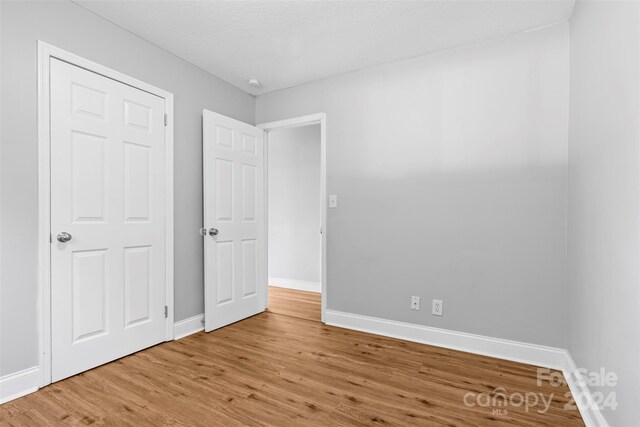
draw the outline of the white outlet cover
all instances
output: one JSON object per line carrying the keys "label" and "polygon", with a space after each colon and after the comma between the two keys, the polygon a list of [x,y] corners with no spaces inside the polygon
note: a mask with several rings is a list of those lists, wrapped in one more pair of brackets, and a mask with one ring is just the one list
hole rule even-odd
{"label": "white outlet cover", "polygon": [[411,310],[420,310],[420,297],[418,296],[412,296],[411,299],[411,307],[410,305]]}
{"label": "white outlet cover", "polygon": [[432,314],[438,316],[442,316],[443,314],[443,301],[434,299],[432,303]]}
{"label": "white outlet cover", "polygon": [[337,208],[338,201],[337,198],[337,194],[330,194],[329,197],[329,208]]}

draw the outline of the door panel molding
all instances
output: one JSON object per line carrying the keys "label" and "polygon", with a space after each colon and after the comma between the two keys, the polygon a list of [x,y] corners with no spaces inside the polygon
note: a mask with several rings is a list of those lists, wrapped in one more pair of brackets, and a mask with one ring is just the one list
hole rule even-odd
{"label": "door panel molding", "polygon": [[[51,159],[50,140],[50,62],[54,58],[159,97],[163,99],[167,121],[164,130],[165,146],[164,181],[165,191],[165,284],[165,303],[168,307],[168,314],[165,320],[165,341],[173,340],[174,306],[174,272],[173,189],[174,99],[171,93],[121,73],[39,40],[37,45],[38,55],[38,182],[39,219],[38,234],[39,249],[38,274],[38,318],[40,387],[50,384],[52,376],[51,365],[51,243],[51,194],[50,163]],[[74,108],[83,114],[98,118],[108,113],[103,106],[101,93],[77,86],[73,92]],[[145,111],[132,101],[127,112],[127,125],[136,131],[144,131],[148,121]],[[142,221],[144,206],[136,206],[131,211],[131,221]]]}

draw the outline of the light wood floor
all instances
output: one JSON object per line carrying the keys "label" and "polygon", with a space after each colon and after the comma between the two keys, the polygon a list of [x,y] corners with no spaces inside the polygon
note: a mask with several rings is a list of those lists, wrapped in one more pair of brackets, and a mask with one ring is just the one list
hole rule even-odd
{"label": "light wood floor", "polygon": [[[306,299],[305,295],[274,292],[271,310],[208,334],[199,333],[180,340],[162,344],[49,386],[35,393],[0,406],[0,426],[35,426],[54,425],[181,426],[250,425],[254,426],[449,425],[546,425],[550,426],[583,425],[577,410],[565,410],[567,387],[553,387],[546,382],[536,387],[536,367],[327,326],[317,321],[317,315],[302,315],[314,320],[278,313],[286,304]],[[553,396],[549,411],[542,413],[542,403],[526,412],[523,406],[468,407],[464,403],[465,393],[494,393],[500,386],[508,397],[514,393],[542,393],[546,398]]]}
{"label": "light wood floor", "polygon": [[269,286],[269,293],[268,310],[274,313],[320,322],[321,320],[321,294],[313,292],[297,291],[273,286]]}

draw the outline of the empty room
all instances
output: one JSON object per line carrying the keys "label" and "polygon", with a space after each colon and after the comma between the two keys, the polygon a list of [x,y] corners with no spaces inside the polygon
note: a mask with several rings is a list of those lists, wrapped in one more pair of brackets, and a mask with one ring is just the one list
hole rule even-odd
{"label": "empty room", "polygon": [[0,0],[0,425],[245,426],[640,426],[640,0]]}

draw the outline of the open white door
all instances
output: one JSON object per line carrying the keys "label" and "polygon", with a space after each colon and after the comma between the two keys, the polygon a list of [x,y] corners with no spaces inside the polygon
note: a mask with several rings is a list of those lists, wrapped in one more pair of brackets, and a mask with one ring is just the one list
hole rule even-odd
{"label": "open white door", "polygon": [[206,234],[204,238],[205,270],[205,331],[211,331],[264,311],[266,307],[267,284],[263,160],[263,130],[247,124],[204,109],[203,114],[203,132],[204,222]]}

